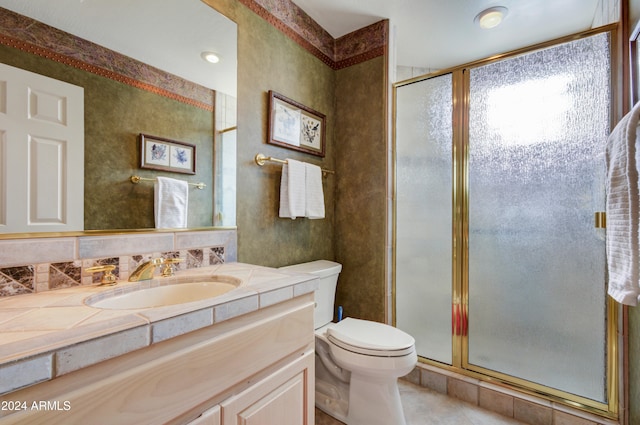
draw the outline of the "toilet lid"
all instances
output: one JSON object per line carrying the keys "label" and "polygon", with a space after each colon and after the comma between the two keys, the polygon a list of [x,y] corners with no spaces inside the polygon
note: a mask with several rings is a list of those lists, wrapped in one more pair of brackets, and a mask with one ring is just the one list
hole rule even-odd
{"label": "toilet lid", "polygon": [[333,325],[327,329],[327,336],[329,340],[346,349],[359,353],[376,355],[403,356],[413,351],[415,342],[414,338],[401,330],[385,324],[364,320],[349,318],[345,319]]}

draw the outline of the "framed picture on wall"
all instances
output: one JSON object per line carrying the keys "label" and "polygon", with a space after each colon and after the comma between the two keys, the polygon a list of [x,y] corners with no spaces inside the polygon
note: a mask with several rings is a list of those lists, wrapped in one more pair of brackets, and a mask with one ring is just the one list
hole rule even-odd
{"label": "framed picture on wall", "polygon": [[267,143],[323,157],[325,156],[325,115],[273,91],[269,91],[269,136]]}
{"label": "framed picture on wall", "polygon": [[159,170],[187,174],[196,174],[196,146],[192,144],[149,135],[141,133],[139,137],[140,141],[141,157],[141,168]]}

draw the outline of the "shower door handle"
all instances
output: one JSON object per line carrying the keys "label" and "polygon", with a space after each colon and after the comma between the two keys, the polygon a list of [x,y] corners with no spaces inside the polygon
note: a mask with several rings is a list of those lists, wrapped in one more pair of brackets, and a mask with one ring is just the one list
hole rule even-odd
{"label": "shower door handle", "polygon": [[598,212],[595,212],[595,228],[606,228],[606,212],[602,211]]}

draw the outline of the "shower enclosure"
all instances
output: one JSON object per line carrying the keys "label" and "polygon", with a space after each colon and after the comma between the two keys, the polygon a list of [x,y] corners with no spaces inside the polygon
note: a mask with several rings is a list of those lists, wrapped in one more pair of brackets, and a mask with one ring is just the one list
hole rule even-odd
{"label": "shower enclosure", "polygon": [[476,376],[484,376],[612,415],[617,410],[615,375],[615,306],[607,304],[604,229],[594,226],[594,213],[604,210],[603,152],[612,121],[611,27],[538,48],[395,84],[394,325],[416,337],[417,352],[423,361]]}

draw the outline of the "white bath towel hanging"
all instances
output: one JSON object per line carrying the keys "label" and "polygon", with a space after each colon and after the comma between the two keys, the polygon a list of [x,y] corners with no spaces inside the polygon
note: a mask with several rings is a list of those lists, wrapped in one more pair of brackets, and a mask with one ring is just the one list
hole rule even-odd
{"label": "white bath towel hanging", "polygon": [[154,205],[155,221],[156,228],[187,228],[188,201],[188,184],[186,181],[163,177],[157,177],[154,187],[155,195]]}
{"label": "white bath towel hanging", "polygon": [[303,162],[287,159],[287,163],[283,165],[280,188],[280,201],[279,216],[283,218],[289,218],[294,219],[297,217],[304,217],[306,209],[306,168]]}
{"label": "white bath towel hanging", "polygon": [[325,210],[323,189],[322,176],[322,172],[321,168],[315,165],[306,163],[305,165],[306,171],[306,211],[305,216],[310,219],[321,219],[325,217]]}
{"label": "white bath towel hanging", "polygon": [[608,139],[606,147],[606,211],[607,215],[606,242],[607,259],[609,276],[608,291],[609,295],[617,301],[624,304],[633,306],[637,305],[640,292],[638,269],[639,254],[638,233],[640,223],[639,204],[637,158],[637,129],[640,117],[640,104],[637,104],[616,126]]}

